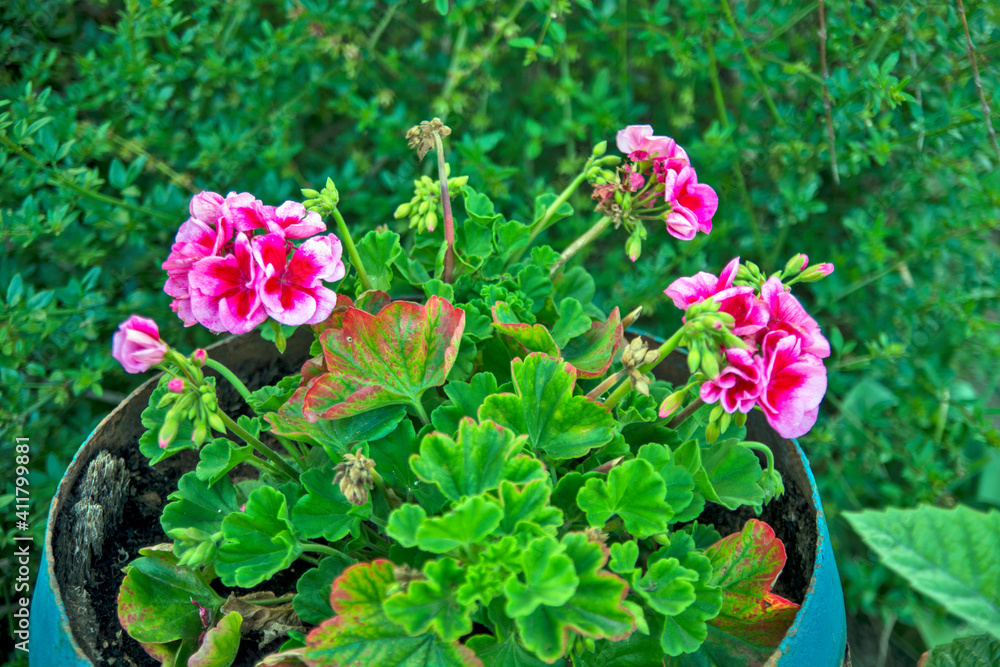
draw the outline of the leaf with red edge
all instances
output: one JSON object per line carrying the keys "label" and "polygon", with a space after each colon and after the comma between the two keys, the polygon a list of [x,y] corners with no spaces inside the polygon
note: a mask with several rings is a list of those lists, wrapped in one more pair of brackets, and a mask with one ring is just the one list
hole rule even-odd
{"label": "leaf with red edge", "polygon": [[341,329],[344,316],[348,308],[353,306],[353,301],[349,296],[342,294],[337,294],[337,299],[335,307],[327,319],[311,326],[317,336],[330,329]]}
{"label": "leaf with red edge", "polygon": [[374,315],[353,307],[345,312],[342,328],[324,331],[320,339],[328,372],[313,379],[307,387],[304,399],[304,414],[307,420],[339,419],[389,405],[406,404],[419,406],[420,396],[426,389],[443,384],[456,359],[464,327],[465,312],[434,295],[423,305],[401,301],[393,302]]}
{"label": "leaf with red edge", "polygon": [[578,377],[585,379],[600,377],[608,370],[623,339],[623,327],[620,319],[619,310],[615,307],[605,322],[593,322],[589,331],[570,340],[562,350],[563,357],[578,370]]}
{"label": "leaf with red edge", "polygon": [[370,290],[361,294],[354,303],[354,307],[374,315],[378,313],[392,302],[391,296],[386,292],[379,290]]}
{"label": "leaf with red edge", "polygon": [[386,560],[379,559],[371,563],[362,563],[349,567],[334,582],[331,592],[331,606],[337,615],[311,631],[306,640],[307,645],[302,658],[311,667],[343,667],[349,665],[377,665],[381,667],[482,667],[482,663],[471,650],[455,642],[444,642],[432,634],[425,633],[410,637],[404,629],[387,618],[382,608],[389,586],[395,583],[393,573],[394,565]]}
{"label": "leaf with red edge", "polygon": [[770,592],[786,561],[785,547],[769,525],[751,518],[740,532],[729,535],[707,549],[706,556],[712,561],[713,575],[710,584],[721,588],[723,592],[722,608],[718,616],[709,621],[709,637],[700,651],[709,654],[719,665],[738,664],[750,667],[764,664],[783,639],[792,623],[799,608],[796,604]]}
{"label": "leaf with red edge", "polygon": [[498,301],[492,307],[493,327],[513,340],[519,348],[526,353],[541,352],[554,357],[560,357],[559,349],[548,329],[543,324],[529,324],[520,322],[510,306],[502,301]]}
{"label": "leaf with red edge", "polygon": [[241,615],[234,611],[225,615],[216,626],[206,632],[197,651],[187,661],[187,667],[229,667],[235,660],[240,645],[241,637],[240,629],[243,620]]}

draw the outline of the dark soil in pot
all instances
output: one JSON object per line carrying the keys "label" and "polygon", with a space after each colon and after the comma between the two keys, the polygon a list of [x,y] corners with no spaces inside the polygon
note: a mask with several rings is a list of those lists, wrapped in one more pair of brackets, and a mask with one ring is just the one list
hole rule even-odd
{"label": "dark soil in pot", "polygon": [[[96,443],[84,472],[74,481],[52,528],[56,576],[76,640],[96,665],[154,667],[159,664],[120,628],[117,613],[117,596],[123,577],[122,568],[139,555],[139,549],[168,541],[158,519],[180,476],[196,467],[197,452],[184,452],[152,468],[137,447],[142,430],[137,420],[130,427],[116,422],[101,425],[103,430],[121,435],[113,442]],[[795,602],[803,602],[812,573],[816,544],[816,514],[810,503],[811,490],[792,443],[780,439],[761,416],[753,413],[747,423],[752,438],[773,447],[776,466],[784,476],[786,493],[769,504],[759,518],[770,524],[786,546],[788,561],[773,591]],[[275,356],[271,342],[257,340],[242,344],[241,359],[233,361],[222,346],[215,356],[233,369],[253,391],[299,369],[307,355],[309,335],[292,338],[285,356],[260,366],[260,360]],[[700,521],[713,524],[723,536],[740,530],[747,520],[756,516],[747,507],[735,513],[709,503]],[[278,649],[284,637],[265,642],[263,636],[245,635],[234,666],[251,667],[262,657]],[[294,590],[296,580],[309,565],[299,562],[260,587],[281,596]],[[220,404],[230,415],[247,414],[249,409],[225,381],[219,381]],[[672,359],[663,365],[663,377],[669,379],[687,371],[681,359]],[[228,589],[216,583],[216,589],[224,598],[231,592],[246,594],[247,589]],[[132,398],[142,403],[136,415],[146,406],[148,395]]]}

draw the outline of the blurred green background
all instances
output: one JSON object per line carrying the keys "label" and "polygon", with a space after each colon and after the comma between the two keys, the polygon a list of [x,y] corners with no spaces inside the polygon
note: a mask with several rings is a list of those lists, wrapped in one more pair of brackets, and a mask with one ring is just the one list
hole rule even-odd
{"label": "blurred green background", "polygon": [[[673,278],[700,270],[718,271],[735,254],[774,271],[796,251],[836,265],[834,276],[796,291],[833,343],[829,389],[817,427],[802,440],[820,484],[847,599],[855,666],[913,665],[923,650],[968,630],[877,563],[840,515],[843,510],[918,504],[1000,506],[998,411],[1000,157],[986,123],[999,124],[1000,4],[968,0],[964,8],[990,118],[985,118],[957,3],[735,0],[674,2],[529,0],[430,2],[188,0],[7,0],[0,9],[0,291],[0,446],[4,462],[13,461],[14,437],[31,436],[33,531],[39,548],[49,501],[65,466],[96,423],[144,378],[126,375],[110,356],[110,333],[132,312],[155,318],[166,338],[182,349],[210,342],[206,330],[184,328],[168,308],[161,263],[195,191],[248,191],[275,205],[333,177],[342,194],[342,210],[357,233],[388,223],[397,204],[410,198],[413,179],[428,170],[405,148],[405,129],[436,114],[451,126],[449,162],[512,217],[527,213],[538,192],[563,189],[594,145],[628,123],[647,123],[687,147],[701,180],[714,186],[722,199],[712,235],[685,244],[654,228],[634,266],[623,254],[624,234],[608,234],[585,256],[607,306],[645,306],[643,328],[668,332],[680,317],[661,293]],[[14,520],[2,532],[3,658],[25,665],[24,655],[10,653],[10,606]],[[549,232],[547,241],[560,248],[596,220],[587,191],[572,199],[576,214]],[[13,475],[5,475],[0,509],[13,516]]]}

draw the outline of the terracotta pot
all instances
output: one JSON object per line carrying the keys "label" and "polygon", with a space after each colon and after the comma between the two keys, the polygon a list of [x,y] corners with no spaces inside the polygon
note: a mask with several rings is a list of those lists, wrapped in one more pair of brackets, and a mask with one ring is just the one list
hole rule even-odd
{"label": "terracotta pot", "polygon": [[[158,379],[154,377],[133,392],[101,422],[79,450],[62,479],[50,509],[41,566],[31,605],[31,649],[28,663],[33,667],[93,667],[103,642],[116,636],[121,627],[100,627],[96,616],[85,613],[87,598],[80,568],[74,566],[85,549],[96,556],[104,553],[104,544],[118,527],[115,516],[133,510],[137,495],[113,489],[116,482],[102,485],[104,496],[92,500],[101,507],[96,524],[80,531],[80,513],[75,509],[87,489],[86,479],[92,463],[105,451],[100,463],[114,479],[124,480],[122,453],[135,446],[144,429],[139,418]],[[770,445],[790,498],[796,496],[804,516],[770,518],[779,537],[785,542],[791,565],[795,558],[803,592],[801,609],[791,629],[767,665],[771,667],[840,667],[846,655],[846,625],[842,591],[819,495],[806,458],[796,442],[779,438],[759,414],[751,414],[747,426],[750,438]],[[279,357],[272,343],[253,334],[229,338],[209,348],[210,354],[233,370],[253,390],[298,370],[307,357],[311,335],[304,331],[290,339],[285,355]],[[224,379],[217,381],[222,408],[235,411],[241,400]],[[665,377],[686,378],[686,366],[679,355],[661,366]],[[117,600],[119,580],[107,586],[106,595]],[[139,554],[121,554],[122,565]],[[175,462],[173,472],[178,477],[182,472]],[[117,467],[107,462],[122,461]]]}

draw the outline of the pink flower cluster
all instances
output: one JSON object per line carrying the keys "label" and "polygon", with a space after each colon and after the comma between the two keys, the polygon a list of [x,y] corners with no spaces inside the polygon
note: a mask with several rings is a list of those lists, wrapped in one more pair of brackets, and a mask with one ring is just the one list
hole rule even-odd
{"label": "pink flower cluster", "polygon": [[654,135],[650,125],[631,125],[618,132],[616,142],[619,150],[628,157],[631,163],[623,168],[628,177],[626,186],[629,191],[636,192],[645,185],[647,175],[651,175],[659,184],[649,192],[656,196],[640,203],[651,207],[661,200],[667,204],[664,218],[668,232],[677,239],[692,240],[699,231],[708,234],[712,228],[712,219],[718,208],[719,199],[713,188],[699,182],[686,152],[672,138]]}
{"label": "pink flower cluster", "polygon": [[[265,205],[249,193],[230,193],[226,197],[206,191],[193,196],[190,205],[190,217],[179,229],[169,256],[162,266],[169,274],[164,289],[174,300],[171,307],[188,327],[199,323],[216,332],[246,333],[269,318],[286,325],[314,324],[325,320],[336,305],[336,294],[322,283],[342,279],[345,274],[340,240],[333,234],[317,236],[327,228],[317,213],[307,212],[302,204],[289,201],[277,207]],[[306,239],[300,246],[293,245],[291,239]]]}
{"label": "pink flower cluster", "polygon": [[[785,438],[796,438],[811,430],[817,418],[819,406],[827,389],[827,375],[822,360],[831,355],[830,347],[817,322],[807,314],[801,304],[776,277],[769,278],[757,292],[753,286],[734,286],[733,282],[739,267],[739,258],[735,258],[726,266],[719,277],[705,272],[677,280],[664,291],[678,308],[685,309],[692,304],[711,298],[720,304],[719,310],[735,317],[733,332],[747,343],[747,349],[731,348],[723,350],[726,363],[718,375],[702,384],[699,395],[707,403],[719,402],[727,412],[749,412],[755,405],[760,407],[772,427]],[[823,272],[832,271],[832,265],[823,265]]]}

